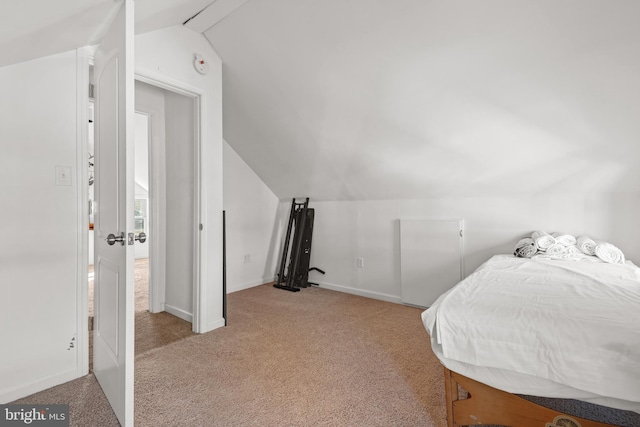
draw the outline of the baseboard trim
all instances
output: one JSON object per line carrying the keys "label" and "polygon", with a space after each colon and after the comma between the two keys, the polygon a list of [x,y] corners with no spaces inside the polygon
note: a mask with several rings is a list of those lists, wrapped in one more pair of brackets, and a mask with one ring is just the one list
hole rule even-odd
{"label": "baseboard trim", "polygon": [[322,288],[365,297],[399,304],[402,304],[402,300],[401,297],[396,296],[378,292],[365,290],[356,288],[323,282],[317,282],[320,288]]}
{"label": "baseboard trim", "polygon": [[[388,294],[371,291],[325,282],[314,282],[318,283],[319,287],[340,292],[356,295],[379,300],[400,304],[403,304],[401,297]],[[227,294],[258,286],[275,283],[269,278],[265,278],[260,281],[255,281],[235,286],[228,290]]]}
{"label": "baseboard trim", "polygon": [[226,322],[224,318],[221,318],[207,324],[207,330],[202,333],[205,333],[217,329],[221,327],[224,327]]}
{"label": "baseboard trim", "polygon": [[187,321],[191,323],[193,318],[192,314],[174,306],[165,303],[164,308],[164,310],[168,313],[173,315],[183,320]]}
{"label": "baseboard trim", "polygon": [[78,369],[74,367],[74,368],[60,373],[49,376],[32,383],[9,390],[4,390],[0,392],[0,404],[5,404],[47,389],[67,382],[79,378],[78,373]]}
{"label": "baseboard trim", "polygon": [[227,294],[239,291],[266,284],[273,283],[273,277],[263,278],[260,280],[253,281],[242,284],[230,286],[227,286]]}

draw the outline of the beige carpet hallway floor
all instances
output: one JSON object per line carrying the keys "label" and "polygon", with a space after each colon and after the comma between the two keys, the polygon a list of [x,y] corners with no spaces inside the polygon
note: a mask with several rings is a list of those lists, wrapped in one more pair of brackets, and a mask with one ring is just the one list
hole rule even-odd
{"label": "beige carpet hallway floor", "polygon": [[[138,426],[445,426],[443,369],[431,351],[427,334],[421,323],[419,309],[318,288],[309,288],[293,293],[264,285],[228,295],[228,326],[203,335],[194,335],[136,356],[135,371],[135,421]],[[71,382],[22,399],[20,403],[71,403],[71,425],[84,426],[105,426],[118,425],[93,376],[89,375]]]}
{"label": "beige carpet hallway floor", "polygon": [[[191,323],[165,312],[155,313],[149,313],[149,258],[141,258],[135,260],[134,280],[135,288],[134,292],[135,310],[135,356],[153,349],[161,347],[188,336],[194,335]],[[93,266],[89,266],[89,275],[88,308],[90,331],[92,328],[94,293]],[[90,335],[90,371],[92,371],[92,335]]]}

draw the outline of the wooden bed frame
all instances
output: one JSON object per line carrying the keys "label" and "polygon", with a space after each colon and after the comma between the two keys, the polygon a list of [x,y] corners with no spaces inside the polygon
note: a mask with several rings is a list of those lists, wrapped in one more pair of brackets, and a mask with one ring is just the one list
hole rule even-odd
{"label": "wooden bed frame", "polygon": [[[445,368],[445,381],[447,416],[448,427],[454,427],[493,424],[514,427],[616,427],[609,424],[601,423],[567,415],[562,413],[536,404],[513,394],[496,389],[471,379]],[[458,392],[458,384],[469,393],[469,397],[465,399],[459,399]]]}

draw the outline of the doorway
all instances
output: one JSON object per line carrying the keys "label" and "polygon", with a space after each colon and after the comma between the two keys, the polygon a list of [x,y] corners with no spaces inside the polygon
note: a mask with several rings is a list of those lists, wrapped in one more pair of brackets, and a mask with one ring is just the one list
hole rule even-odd
{"label": "doorway", "polygon": [[[178,93],[136,80],[135,147],[135,203],[134,225],[136,237],[145,232],[146,243],[135,242],[135,354],[137,355],[193,334],[195,330],[194,315],[198,306],[195,299],[198,284],[199,250],[199,136],[198,131],[199,97]],[[93,106],[90,98],[88,131],[90,223],[93,224]],[[89,330],[93,330],[93,231],[89,229]],[[89,342],[89,367],[92,368],[92,333]]]}
{"label": "doorway", "polygon": [[197,97],[189,96],[137,80],[135,87],[137,121],[148,128],[148,167],[149,185],[148,190],[149,246],[148,251],[150,276],[149,297],[149,311],[153,313],[166,312],[193,324],[196,306],[194,299],[198,276],[197,272],[199,252],[199,146],[197,142]]}

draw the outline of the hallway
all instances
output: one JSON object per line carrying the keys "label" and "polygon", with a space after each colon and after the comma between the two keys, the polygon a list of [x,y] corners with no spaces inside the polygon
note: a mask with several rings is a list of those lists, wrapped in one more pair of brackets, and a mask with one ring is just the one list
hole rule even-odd
{"label": "hallway", "polygon": [[[155,313],[148,313],[149,301],[148,295],[149,289],[149,258],[140,258],[135,261],[135,352],[136,356],[151,350],[162,347],[186,337],[193,335],[191,323],[165,312]],[[94,291],[93,266],[89,265],[89,329],[93,330],[93,303]],[[89,366],[92,371],[92,333],[90,339],[90,355]]]}

